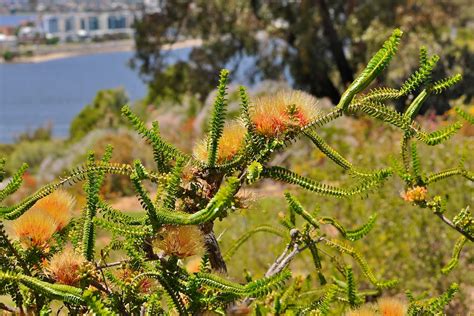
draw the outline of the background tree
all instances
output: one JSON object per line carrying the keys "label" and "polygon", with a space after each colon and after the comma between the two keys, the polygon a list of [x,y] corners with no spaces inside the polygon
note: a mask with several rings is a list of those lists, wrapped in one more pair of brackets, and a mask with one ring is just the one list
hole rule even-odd
{"label": "background tree", "polygon": [[[405,41],[408,48],[400,62],[396,65],[399,70],[389,77],[380,78],[378,83],[400,84],[407,75],[417,67],[417,60],[412,57],[422,42],[434,43],[434,53],[440,53],[442,47],[447,57],[439,69],[437,75],[443,75],[454,70],[462,73],[465,79],[458,88],[427,106],[434,106],[439,113],[449,108],[447,101],[465,95],[464,102],[469,102],[472,97],[472,50],[468,45],[471,36],[468,27],[472,15],[468,1],[435,1],[431,0],[415,1],[402,0],[392,1],[336,1],[316,0],[286,1],[219,1],[196,1],[165,2],[160,12],[145,15],[135,23],[136,34],[135,38],[137,51],[132,63],[149,84],[149,102],[159,97],[171,97],[177,99],[184,93],[191,93],[203,101],[216,84],[216,73],[225,66],[235,73],[244,58],[251,57],[256,66],[246,69],[245,78],[251,83],[261,79],[289,77],[294,87],[307,91],[318,97],[329,97],[336,105],[343,90],[361,68],[370,51],[381,44],[394,26],[399,26],[410,34]],[[162,50],[164,44],[172,43],[184,38],[202,38],[203,45],[192,48],[188,59],[170,66],[166,64],[167,53]],[[396,103],[400,111],[406,103],[405,98]]]}

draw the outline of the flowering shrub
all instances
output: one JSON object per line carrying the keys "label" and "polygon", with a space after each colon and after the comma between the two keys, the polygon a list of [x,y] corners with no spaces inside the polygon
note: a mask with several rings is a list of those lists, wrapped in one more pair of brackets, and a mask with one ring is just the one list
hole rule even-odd
{"label": "flowering shrub", "polygon": [[[239,120],[226,123],[228,70],[222,71],[206,138],[196,144],[192,157],[161,138],[157,122],[150,129],[126,106],[121,113],[151,145],[156,166],[152,171],[136,160],[131,164],[111,163],[112,147],[108,146],[100,160],[91,152],[86,163],[58,181],[45,186],[15,205],[0,206],[0,217],[6,221],[13,221],[13,241],[2,227],[0,231],[0,278],[2,294],[10,295],[16,307],[0,305],[5,310],[17,313],[51,314],[54,300],[59,300],[71,314],[126,315],[157,315],[175,312],[182,315],[211,313],[241,315],[253,312],[257,315],[268,314],[326,315],[338,312],[350,315],[440,315],[459,287],[455,283],[441,295],[433,298],[416,298],[409,293],[406,301],[393,298],[379,298],[375,304],[366,304],[383,294],[384,290],[397,285],[397,280],[384,280],[358,251],[355,242],[367,236],[376,223],[377,216],[370,216],[362,227],[346,228],[335,218],[308,211],[293,194],[285,193],[289,211],[281,216],[281,228],[265,225],[246,232],[223,256],[213,229],[214,221],[232,216],[232,212],[246,204],[239,192],[243,187],[256,185],[266,178],[296,186],[316,194],[337,198],[349,198],[375,190],[396,174],[405,182],[404,199],[409,203],[432,211],[434,217],[459,233],[451,261],[441,271],[446,274],[457,266],[463,246],[474,240],[473,219],[467,206],[451,219],[447,212],[447,201],[440,196],[429,196],[429,185],[455,175],[473,181],[474,175],[461,163],[452,169],[430,173],[423,170],[416,144],[433,146],[443,143],[462,127],[461,121],[433,132],[425,132],[415,120],[418,110],[429,95],[439,93],[461,80],[459,75],[433,82],[431,74],[439,57],[428,57],[425,48],[420,51],[420,68],[398,89],[383,87],[365,90],[382,71],[396,52],[402,33],[396,30],[344,93],[338,105],[329,111],[320,110],[315,99],[302,91],[282,91],[272,96],[264,96],[252,101],[244,88],[240,88],[241,112]],[[392,166],[379,170],[367,170],[356,167],[328,144],[318,133],[318,128],[342,116],[358,112],[399,128],[403,133],[400,161],[394,158]],[[274,152],[285,151],[298,138],[307,138],[329,159],[354,178],[354,184],[342,187],[322,183],[271,162]],[[230,260],[237,250],[258,231],[281,236],[287,245],[261,278],[256,279],[249,273],[244,284],[228,280],[226,260]],[[106,174],[121,175],[129,180],[143,208],[143,214],[134,216],[113,208],[100,194]],[[86,202],[81,215],[71,218],[73,199],[59,188],[85,180]],[[303,252],[310,253],[316,279],[292,276],[288,265]],[[396,112],[382,102],[407,96],[415,91],[420,91],[403,114]],[[20,188],[26,167],[22,167],[0,192],[0,202]],[[355,266],[370,283],[371,288],[360,288],[353,270]],[[96,241],[97,234],[107,232],[110,238],[104,246]],[[460,117],[472,125],[474,118],[459,108]],[[334,266],[333,274],[324,273],[322,267],[329,264]],[[146,189],[151,186],[156,188],[155,197]],[[344,263],[343,257],[352,257],[351,264]],[[2,159],[0,171],[5,163]]]}

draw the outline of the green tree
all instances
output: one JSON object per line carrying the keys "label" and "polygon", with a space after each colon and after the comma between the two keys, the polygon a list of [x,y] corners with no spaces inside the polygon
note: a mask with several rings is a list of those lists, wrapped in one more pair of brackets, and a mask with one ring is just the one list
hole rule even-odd
{"label": "green tree", "polygon": [[[466,1],[409,1],[405,0],[389,1],[347,1],[335,0],[267,1],[255,0],[249,1],[193,0],[195,1],[165,2],[160,12],[146,15],[135,23],[137,51],[132,64],[138,67],[141,74],[150,87],[149,100],[153,101],[159,96],[177,98],[184,93],[191,93],[204,100],[216,84],[216,73],[225,66],[235,72],[242,58],[250,56],[255,59],[255,66],[246,75],[250,82],[259,78],[283,78],[285,72],[291,75],[294,87],[307,91],[318,97],[329,97],[335,105],[341,94],[369,57],[368,53],[380,45],[394,26],[399,26],[410,34],[406,40],[408,48],[398,68],[400,70],[389,77],[380,77],[377,83],[401,84],[406,76],[418,67],[418,61],[413,56],[422,42],[434,43],[435,53],[443,52],[447,57],[436,74],[441,76],[453,71],[454,64],[464,76],[464,83],[436,102],[435,106],[441,112],[449,107],[447,100],[466,95],[466,103],[472,98],[472,50],[467,46],[472,38],[466,27],[471,15]],[[176,42],[183,38],[200,38],[204,41],[202,46],[192,48],[188,61],[181,61],[171,66],[165,62],[168,52],[163,50],[164,45]],[[405,106],[406,97],[397,103],[400,110]]]}
{"label": "green tree", "polygon": [[127,104],[129,100],[124,90],[120,88],[121,89],[111,89],[99,91],[91,104],[87,105],[72,121],[70,127],[70,140],[78,140],[94,129],[100,127],[104,128],[107,127],[114,127],[118,125],[120,121],[120,109],[123,104]]}

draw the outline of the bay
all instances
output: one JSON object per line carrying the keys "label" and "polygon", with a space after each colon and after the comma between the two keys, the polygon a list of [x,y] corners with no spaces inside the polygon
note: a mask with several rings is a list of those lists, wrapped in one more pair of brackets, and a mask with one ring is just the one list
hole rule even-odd
{"label": "bay", "polygon": [[[18,134],[27,131],[31,131],[41,126],[51,123],[53,128],[53,137],[64,137],[68,135],[70,122],[87,104],[91,103],[98,90],[123,87],[131,101],[143,98],[146,94],[146,86],[139,77],[137,72],[129,68],[127,64],[134,52],[117,52],[73,57],[38,63],[12,64],[0,64],[0,143],[11,143]],[[173,50],[168,62],[172,63],[179,59],[186,59],[190,49]]]}

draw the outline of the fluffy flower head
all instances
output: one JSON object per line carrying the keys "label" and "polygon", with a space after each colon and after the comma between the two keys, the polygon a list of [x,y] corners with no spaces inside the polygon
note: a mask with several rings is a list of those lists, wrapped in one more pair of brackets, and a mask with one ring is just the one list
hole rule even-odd
{"label": "fluffy flower head", "polygon": [[41,199],[33,206],[33,210],[36,209],[41,210],[50,216],[57,224],[57,230],[59,231],[67,225],[71,218],[71,213],[73,209],[75,204],[75,200],[70,194],[65,191],[61,190],[57,190],[51,194]]}
{"label": "fluffy flower head", "polygon": [[63,251],[55,254],[51,259],[47,267],[48,272],[55,281],[59,283],[69,285],[73,285],[77,283],[81,278],[81,269],[85,262],[84,258],[81,255],[76,253],[71,247],[66,247]]}
{"label": "fluffy flower head", "polygon": [[[219,141],[218,147],[217,162],[221,164],[232,160],[242,147],[243,145],[246,133],[246,129],[240,121],[232,121],[225,124],[223,131],[222,136]],[[202,161],[207,161],[208,157],[208,152],[207,148],[208,140],[207,138],[197,143],[194,149],[194,156],[198,159]]]}
{"label": "fluffy flower head", "polygon": [[386,316],[402,316],[406,315],[407,307],[405,303],[395,298],[386,297],[378,300],[379,311],[381,315]]}
{"label": "fluffy flower head", "polygon": [[204,248],[204,240],[201,232],[197,226],[180,226],[168,225],[163,228],[158,237],[154,242],[154,246],[162,251],[167,255],[173,255],[179,258],[184,258],[193,256],[201,253]]}
{"label": "fluffy flower head", "polygon": [[13,229],[14,233],[19,239],[22,244],[27,247],[46,247],[49,240],[55,232],[58,225],[47,213],[31,209],[13,222]]}
{"label": "fluffy flower head", "polygon": [[309,94],[298,90],[293,90],[289,91],[281,91],[274,95],[264,96],[256,99],[251,113],[251,119],[257,132],[267,137],[276,137],[289,131],[301,128],[310,123],[320,114],[317,105],[317,100]]}

